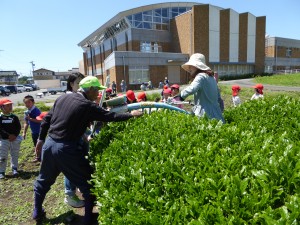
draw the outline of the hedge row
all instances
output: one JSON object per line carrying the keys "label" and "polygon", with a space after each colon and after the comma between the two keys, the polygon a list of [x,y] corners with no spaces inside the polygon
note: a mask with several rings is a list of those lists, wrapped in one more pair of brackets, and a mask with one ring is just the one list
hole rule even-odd
{"label": "hedge row", "polygon": [[95,172],[93,180],[94,186],[93,191],[97,197],[100,208],[99,222],[103,224],[298,224],[300,217],[300,159],[300,101],[282,96],[278,98],[247,102],[238,107],[225,112],[226,125],[222,125],[216,121],[210,121],[174,112],[161,111],[125,122],[111,123],[104,128],[91,145],[91,153],[90,158],[94,162]]}

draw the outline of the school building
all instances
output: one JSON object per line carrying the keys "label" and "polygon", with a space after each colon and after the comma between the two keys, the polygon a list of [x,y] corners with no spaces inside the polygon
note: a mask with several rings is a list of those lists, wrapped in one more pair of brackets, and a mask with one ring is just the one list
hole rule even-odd
{"label": "school building", "polygon": [[266,16],[257,17],[249,12],[238,13],[232,9],[225,9],[214,5],[191,2],[177,2],[175,3],[165,3],[148,5],[127,10],[119,13],[103,24],[95,31],[81,41],[78,45],[84,50],[83,56],[84,74],[97,76],[104,85],[107,76],[110,82],[116,81],[119,90],[121,80],[125,80],[128,89],[138,89],[141,83],[151,80],[156,88],[159,82],[168,76],[170,83],[184,84],[188,82],[188,75],[181,67],[193,53],[201,53],[205,55],[207,64],[221,76],[226,75],[238,75],[264,72],[265,48],[265,36]]}
{"label": "school building", "polygon": [[266,48],[265,55],[266,55],[265,62],[265,72],[272,73],[287,73],[300,72],[300,40],[291,39],[279,37],[272,37],[266,36],[266,45],[265,43]]}

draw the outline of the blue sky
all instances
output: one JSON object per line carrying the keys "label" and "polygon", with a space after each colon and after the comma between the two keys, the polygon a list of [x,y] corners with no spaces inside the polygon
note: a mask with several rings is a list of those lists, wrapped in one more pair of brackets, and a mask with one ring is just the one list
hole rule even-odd
{"label": "blue sky", "polygon": [[[56,71],[65,71],[74,67],[78,67],[78,63],[82,58],[82,49],[76,45],[108,20],[119,12],[140,6],[164,2],[163,0],[113,0],[109,1],[99,0],[86,0],[82,1],[66,0],[0,0],[0,51],[0,70],[15,70],[20,74],[24,76],[30,74],[31,66],[29,62],[34,61],[35,65],[35,69],[44,68]],[[298,24],[300,20],[300,0],[288,0],[284,1],[270,0],[208,0],[204,1],[189,1],[215,5],[224,8],[230,8],[240,13],[249,12],[256,16],[267,16],[266,32],[271,36],[275,36],[296,39],[300,40],[300,29]],[[180,2],[174,0],[171,2]]]}

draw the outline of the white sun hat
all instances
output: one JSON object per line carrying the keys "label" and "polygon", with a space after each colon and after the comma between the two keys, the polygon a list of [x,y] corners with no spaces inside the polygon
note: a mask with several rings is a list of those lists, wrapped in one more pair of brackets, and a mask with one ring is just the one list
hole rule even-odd
{"label": "white sun hat", "polygon": [[211,70],[206,64],[205,56],[204,55],[199,53],[196,53],[192,55],[191,56],[189,60],[189,61],[182,65],[182,68],[187,71],[189,72],[189,66],[193,66],[199,69],[204,71]]}

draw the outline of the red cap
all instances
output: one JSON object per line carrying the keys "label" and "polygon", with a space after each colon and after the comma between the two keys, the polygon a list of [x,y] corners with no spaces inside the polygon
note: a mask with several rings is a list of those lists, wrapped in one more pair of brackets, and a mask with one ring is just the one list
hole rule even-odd
{"label": "red cap", "polygon": [[38,116],[36,118],[37,120],[42,121],[44,117],[49,113],[47,112],[43,112]]}
{"label": "red cap", "polygon": [[167,88],[169,89],[164,89],[163,94],[172,94],[172,93],[171,89]]}
{"label": "red cap", "polygon": [[241,89],[240,86],[236,85],[232,85],[232,94],[233,96],[237,96],[238,95],[238,91],[242,90]]}
{"label": "red cap", "polygon": [[138,103],[139,102],[143,100],[146,96],[145,92],[139,92],[137,98]]}
{"label": "red cap", "polygon": [[163,89],[168,89],[168,86],[166,85],[164,85]]}
{"label": "red cap", "polygon": [[129,90],[126,92],[126,96],[130,101],[134,101],[136,99],[135,96],[134,92],[131,90]]}
{"label": "red cap", "polygon": [[177,84],[173,84],[171,87],[171,89],[174,88],[175,89],[179,89],[181,87]]}
{"label": "red cap", "polygon": [[12,101],[6,98],[2,98],[1,100],[0,98],[0,106],[11,104],[13,104]]}
{"label": "red cap", "polygon": [[253,88],[263,90],[263,88],[264,88],[262,84],[257,84],[254,86],[252,86]]}
{"label": "red cap", "polygon": [[111,94],[112,90],[111,88],[107,88],[106,91],[106,92],[110,92]]}
{"label": "red cap", "polygon": [[263,86],[262,84],[256,84],[256,85],[252,87],[256,89],[257,89],[257,90],[259,94],[263,94],[263,91],[262,91],[264,87]]}

